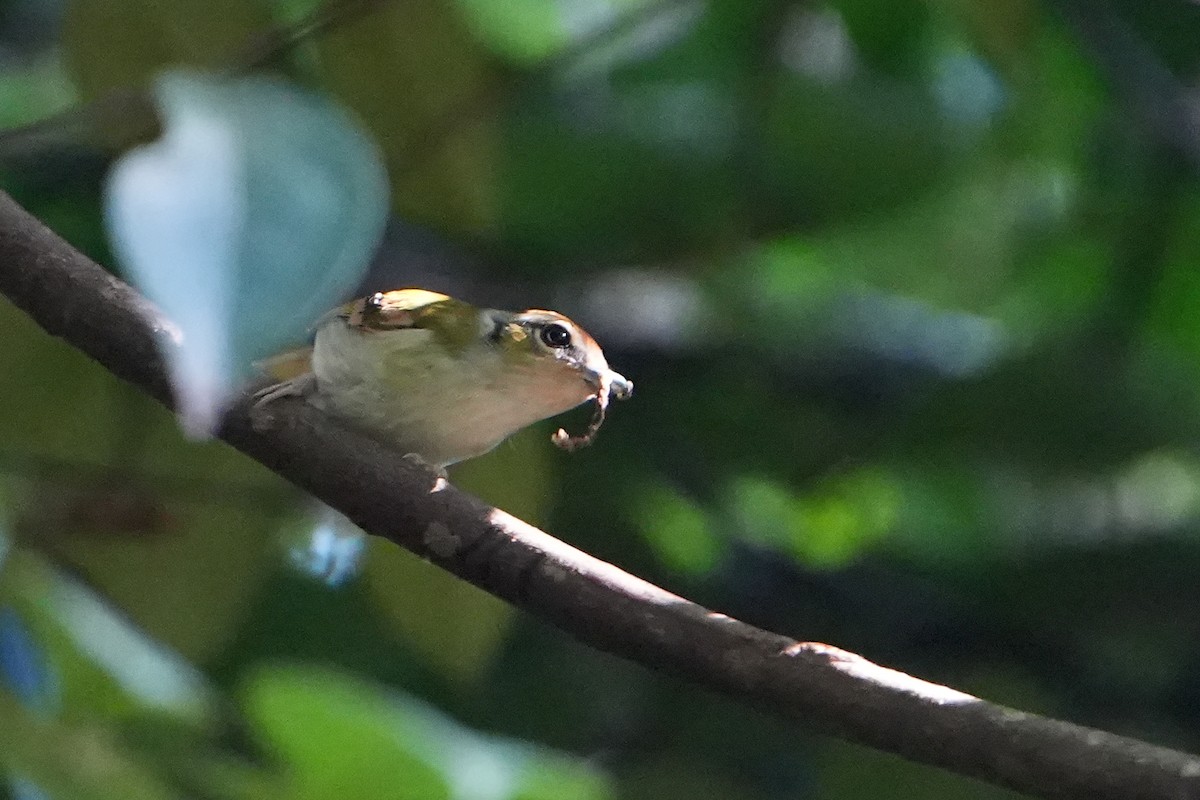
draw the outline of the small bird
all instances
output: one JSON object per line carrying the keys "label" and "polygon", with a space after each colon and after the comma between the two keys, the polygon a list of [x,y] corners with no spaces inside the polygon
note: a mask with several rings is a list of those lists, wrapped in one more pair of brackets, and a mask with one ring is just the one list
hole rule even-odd
{"label": "small bird", "polygon": [[632,395],[632,383],[610,368],[599,345],[581,327],[557,312],[542,310],[515,312],[479,308],[442,294],[420,289],[403,289],[373,294],[332,310],[317,322],[313,345],[260,362],[259,367],[278,382],[257,392],[257,408],[284,396],[301,396],[328,414],[413,456],[438,470],[489,451],[518,430],[594,399],[597,411],[584,435],[568,436],[561,428],[552,439],[566,450],[589,444],[602,423],[609,398],[624,399]]}

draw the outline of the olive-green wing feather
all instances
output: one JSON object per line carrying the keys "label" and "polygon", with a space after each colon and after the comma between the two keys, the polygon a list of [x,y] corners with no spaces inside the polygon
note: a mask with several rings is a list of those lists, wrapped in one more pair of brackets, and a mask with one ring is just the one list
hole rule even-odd
{"label": "olive-green wing feather", "polygon": [[420,321],[427,316],[432,307],[454,301],[446,295],[420,289],[403,289],[376,293],[349,303],[331,312],[326,317],[335,316],[346,320],[346,325],[361,330],[383,330],[418,327],[424,327]]}
{"label": "olive-green wing feather", "polygon": [[353,301],[327,314],[320,325],[331,318],[343,319],[347,326],[365,333],[422,329],[430,331],[447,346],[457,349],[468,345],[478,337],[478,310],[469,304],[442,294],[422,289],[403,289],[378,293]]}

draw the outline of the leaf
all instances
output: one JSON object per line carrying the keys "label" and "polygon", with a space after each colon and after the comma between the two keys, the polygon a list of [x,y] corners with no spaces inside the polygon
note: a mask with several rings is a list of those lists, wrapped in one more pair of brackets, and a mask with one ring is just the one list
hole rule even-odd
{"label": "leaf", "polygon": [[500,53],[516,61],[535,62],[553,55],[570,40],[563,13],[564,4],[551,0],[509,0],[505,3],[494,0],[458,0],[457,4],[463,11],[468,24],[476,36]]}
{"label": "leaf", "polygon": [[727,488],[726,505],[735,529],[744,537],[792,553],[795,558],[813,568],[834,569],[852,561],[890,531],[895,523],[901,498],[900,490],[886,473],[863,470],[840,478],[804,495],[795,495],[783,484],[756,476],[739,476]]}
{"label": "leaf", "polygon": [[81,463],[93,463],[108,455],[119,423],[109,404],[113,399],[133,396],[135,391],[119,381],[95,362],[60,339],[48,336],[14,306],[0,303],[0,339],[7,344],[0,351],[0,373],[11,376],[0,393],[0,459],[6,464],[15,454]]}
{"label": "leaf", "polygon": [[512,796],[512,800],[604,800],[615,796],[614,788],[605,774],[578,760],[559,757],[546,753],[538,753],[529,763],[518,789]]}
{"label": "leaf", "polygon": [[404,4],[388,3],[339,26],[318,40],[319,60],[326,85],[350,108],[354,110],[377,137],[395,181],[394,200],[398,213],[431,226],[478,233],[495,225],[497,209],[495,96],[504,88],[505,75],[472,36],[460,14],[444,0],[408,0]]}
{"label": "leaf", "polygon": [[419,723],[406,719],[378,693],[338,675],[313,669],[279,668],[261,671],[244,689],[245,711],[259,733],[285,762],[298,790],[293,796],[306,800],[341,799],[353,787],[351,795],[359,800],[435,800],[450,797],[447,785],[426,752],[425,735]]}
{"label": "leaf", "polygon": [[886,0],[837,0],[833,5],[849,28],[860,53],[871,66],[886,72],[901,75],[914,71],[920,62],[923,40],[929,34],[931,13],[926,4],[909,0],[898,2]]}
{"label": "leaf", "polygon": [[238,0],[72,0],[65,15],[63,38],[68,65],[84,98],[93,98],[111,89],[128,89],[148,81],[156,71],[171,65],[217,68],[227,65],[254,33],[265,29],[271,22],[267,4]]}
{"label": "leaf", "polygon": [[177,324],[179,347],[166,348],[183,427],[191,436],[209,434],[225,402],[248,374],[250,363],[302,338],[313,321],[358,282],[381,236],[388,209],[386,178],[375,146],[346,113],[331,102],[278,79],[259,76],[224,81],[196,72],[172,71],[160,75],[154,90],[166,126],[162,140],[130,151],[114,166],[105,188],[106,223],[117,255],[132,281]]}
{"label": "leaf", "polygon": [[[960,375],[982,371],[1007,354],[1093,309],[1100,297],[1106,266],[1097,243],[1079,236],[1064,239],[1061,229],[1073,211],[1077,193],[1070,176],[1047,162],[961,174],[954,186],[858,224],[839,225],[818,235],[791,235],[759,247],[750,255],[748,278],[724,286],[747,294],[755,309],[748,317],[756,327],[768,318],[789,335],[779,338],[785,348],[829,336],[859,348],[926,365],[944,373]],[[1043,236],[1044,245],[1031,257],[1027,243],[1033,235]]]}
{"label": "leaf", "polygon": [[[473,34],[498,54],[516,63],[532,67],[562,53],[567,47],[587,43],[589,48],[584,60],[615,62],[645,55],[664,40],[670,40],[680,27],[678,15],[671,13],[678,4],[653,0],[610,0],[600,3],[579,3],[572,0],[455,0]],[[647,9],[658,13],[645,14]]]}
{"label": "leaf", "polygon": [[177,796],[150,769],[134,760],[132,756],[108,731],[96,726],[60,723],[29,713],[9,694],[0,690],[0,768],[11,775],[20,776],[25,785],[49,792],[51,797],[78,800],[168,800]]}
{"label": "leaf", "polygon": [[453,797],[457,800],[599,800],[613,796],[606,775],[578,760],[515,740],[485,735],[463,726],[428,705],[397,693],[389,693],[332,672],[310,668],[284,667],[261,671],[245,688],[246,712],[289,764],[305,798],[344,798],[350,786],[356,799]]}
{"label": "leaf", "polygon": [[180,656],[147,635],[83,584],[65,576],[30,550],[15,550],[7,561],[3,575],[3,600],[20,611],[46,655],[46,660],[55,666],[62,706],[77,712],[84,710],[112,717],[127,716],[139,710],[165,711],[184,721],[205,722],[215,714],[215,697],[200,673]]}
{"label": "leaf", "polygon": [[[470,682],[480,678],[507,635],[515,615],[513,607],[396,547],[379,546],[372,548],[365,572],[368,589],[394,629],[430,663],[458,681]],[[551,446],[546,425],[538,425],[522,431],[486,455],[454,467],[453,478],[455,485],[490,502],[501,503],[506,510],[533,524],[540,524],[560,494],[552,459],[565,457]]]}
{"label": "leaf", "polygon": [[302,520],[286,513],[294,497],[279,478],[249,458],[220,443],[187,444],[169,412],[61,340],[47,336],[13,306],[0,305],[0,373],[14,377],[0,393],[0,497],[16,542],[53,540],[93,585],[124,608],[139,625],[191,659],[207,659],[229,641],[274,562],[264,543],[274,531]]}
{"label": "leaf", "polygon": [[365,576],[374,599],[383,612],[387,621],[424,659],[456,680],[469,683],[479,678],[509,631],[515,612],[513,608],[502,601],[399,548],[384,544],[373,546],[369,554]]}
{"label": "leaf", "polygon": [[0,128],[25,124],[64,110],[76,100],[74,88],[58,63],[34,63],[20,68],[6,69],[0,74]]}
{"label": "leaf", "polygon": [[[142,536],[117,536],[94,530],[78,529],[63,539],[62,548],[86,576],[148,633],[192,659],[213,658],[236,636],[240,625],[251,611],[265,579],[278,563],[278,553],[268,545],[272,536],[303,524],[302,517],[273,508],[258,508],[254,494],[234,500],[238,488],[228,486],[228,502],[172,499],[162,503],[163,528]],[[211,483],[215,491],[222,491],[219,479]]]}
{"label": "leaf", "polygon": [[690,499],[666,486],[651,484],[642,489],[642,494],[638,497],[634,519],[647,543],[667,568],[691,575],[703,575],[716,567],[724,553],[724,543],[717,535],[709,515]]}

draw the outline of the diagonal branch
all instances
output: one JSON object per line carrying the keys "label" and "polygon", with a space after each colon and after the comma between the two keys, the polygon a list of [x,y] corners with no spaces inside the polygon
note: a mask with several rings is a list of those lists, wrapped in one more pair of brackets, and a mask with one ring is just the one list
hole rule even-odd
{"label": "diagonal branch", "polygon": [[[1200,758],[1119,736],[1012,710],[876,665],[856,655],[823,644],[798,642],[711,612],[570,547],[539,530],[456,489],[379,444],[338,428],[309,405],[280,401],[267,431],[255,427],[244,403],[229,411],[221,438],[350,517],[367,532],[391,540],[464,579],[548,621],[586,643],[843,738],[1042,797],[1121,800],[1200,797]],[[170,397],[152,329],[168,325],[145,300],[55,235],[0,192],[0,291],[53,335],[62,337],[120,376],[166,403]]]}

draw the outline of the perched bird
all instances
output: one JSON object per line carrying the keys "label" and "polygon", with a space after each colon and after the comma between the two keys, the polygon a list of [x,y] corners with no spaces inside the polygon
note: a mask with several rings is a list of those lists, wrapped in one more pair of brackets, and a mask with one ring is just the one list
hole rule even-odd
{"label": "perched bird", "polygon": [[560,429],[553,440],[567,450],[590,442],[601,424],[610,395],[622,400],[632,394],[632,383],[610,368],[602,351],[592,337],[566,317],[553,311],[529,310],[516,313],[476,307],[445,295],[419,289],[403,289],[370,295],[329,312],[317,324],[313,346],[287,353],[259,364],[267,374],[280,382],[259,391],[256,404],[260,407],[284,396],[302,396],[325,412],[418,458],[437,469],[483,454],[520,429],[594,399],[598,408],[586,433],[573,438]]}

